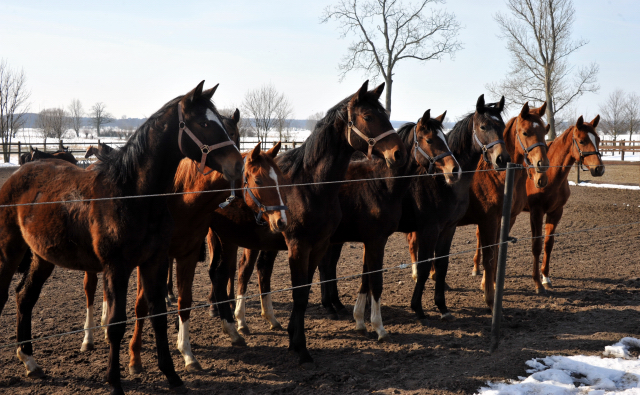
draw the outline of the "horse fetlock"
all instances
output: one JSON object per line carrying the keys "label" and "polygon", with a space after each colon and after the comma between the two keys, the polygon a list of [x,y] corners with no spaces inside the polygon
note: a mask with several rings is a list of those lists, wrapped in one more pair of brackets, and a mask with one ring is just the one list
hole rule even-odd
{"label": "horse fetlock", "polygon": [[550,278],[543,275],[542,276],[542,283],[545,288],[551,288],[552,286],[552,282],[551,284]]}
{"label": "horse fetlock", "polygon": [[134,364],[130,364],[129,369],[129,374],[132,375],[138,375],[144,372],[144,369],[141,363],[142,362],[137,362]]}
{"label": "horse fetlock", "polygon": [[382,341],[387,338],[388,338],[388,334],[383,326],[381,315],[381,299],[375,300],[375,297],[371,297],[371,323],[372,327],[378,335],[378,341]]}
{"label": "horse fetlock", "polygon": [[412,266],[412,277],[415,283],[416,282],[417,282],[418,277],[417,264],[413,263]]}
{"label": "horse fetlock", "polygon": [[101,325],[104,326],[104,337],[105,340],[108,341],[108,329],[109,328],[104,325],[107,325],[108,310],[108,303],[107,301],[103,301],[102,307],[101,318]]}
{"label": "horse fetlock", "polygon": [[271,295],[265,295],[261,297],[261,307],[262,309],[261,316],[265,319],[270,323],[270,330],[279,330],[283,328],[276,318],[274,312],[271,297]]}
{"label": "horse fetlock", "polygon": [[33,356],[25,354],[19,347],[17,350],[17,355],[20,361],[24,364],[27,371],[27,377],[32,378],[41,378],[45,376],[45,374],[41,367],[37,364]]}
{"label": "horse fetlock", "polygon": [[354,306],[354,310],[353,314],[356,325],[356,331],[360,332],[361,331],[366,331],[364,320],[364,314],[367,294],[363,293],[359,293],[356,302]]}
{"label": "horse fetlock", "polygon": [[189,319],[183,322],[180,318],[179,325],[179,329],[177,339],[177,347],[183,357],[185,361],[185,366],[189,372],[189,366],[193,364],[192,369],[194,369],[200,365],[193,354],[191,348],[189,334]]}
{"label": "horse fetlock", "polygon": [[221,320],[223,333],[227,334],[230,338],[232,345],[246,345],[244,338],[238,333],[233,322],[229,322],[223,319]]}

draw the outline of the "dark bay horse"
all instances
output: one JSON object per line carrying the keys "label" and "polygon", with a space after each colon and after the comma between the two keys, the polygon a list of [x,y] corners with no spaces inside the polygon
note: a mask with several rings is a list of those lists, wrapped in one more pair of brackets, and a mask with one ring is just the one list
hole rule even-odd
{"label": "dark bay horse", "polygon": [[[215,88],[203,92],[203,80],[194,90],[167,103],[138,129],[123,148],[99,163],[92,170],[86,171],[63,161],[38,161],[24,165],[9,178],[0,190],[0,205],[9,205],[0,210],[0,221],[4,224],[0,229],[0,313],[7,301],[9,283],[27,248],[32,248],[34,257],[29,271],[17,289],[17,342],[27,341],[18,347],[17,354],[26,367],[29,377],[41,377],[43,372],[34,359],[31,338],[31,323],[32,311],[43,285],[56,265],[71,269],[104,273],[108,305],[108,324],[126,320],[126,294],[131,271],[138,266],[151,314],[163,314],[166,310],[165,302],[168,245],[173,225],[165,197],[118,199],[122,197],[164,193],[169,189],[181,159],[187,157],[201,162],[201,168],[207,167],[223,172],[228,179],[236,179],[241,175],[242,161],[241,156],[223,128],[211,99]],[[160,369],[168,379],[170,388],[178,389],[184,384],[175,371],[168,345],[166,315],[152,318]],[[125,323],[108,327],[110,348],[108,369],[106,378],[115,394],[122,394],[119,360],[120,343],[125,331]],[[62,203],[37,204],[58,201]]]}
{"label": "dark bay horse", "polygon": [[[384,88],[384,83],[368,92],[368,80],[355,94],[343,100],[328,111],[326,116],[316,124],[314,131],[300,147],[288,151],[277,158],[277,163],[293,185],[282,188],[286,191],[290,214],[289,225],[280,237],[265,238],[259,230],[256,235],[250,236],[250,219],[245,227],[239,224],[235,229],[245,229],[244,233],[227,232],[228,228],[223,221],[218,222],[220,227],[213,230],[218,234],[222,243],[222,260],[211,265],[210,274],[215,280],[214,287],[226,288],[227,279],[219,280],[228,270],[229,265],[235,265],[236,257],[225,251],[232,251],[239,246],[261,250],[257,261],[258,270],[270,270],[279,250],[288,249],[294,300],[293,307],[288,327],[290,350],[297,353],[301,364],[314,362],[307,349],[304,330],[304,316],[308,301],[310,282],[317,266],[329,247],[331,236],[339,226],[342,215],[339,198],[340,184],[324,182],[344,180],[352,154],[357,150],[366,153],[369,158],[373,154],[384,159],[388,167],[396,168],[404,165],[407,155],[403,142],[393,129],[386,113],[378,100]],[[228,222],[234,222],[232,211],[222,213],[228,216]],[[271,273],[262,273],[262,278],[269,278]],[[261,292],[270,292],[264,287],[261,283]],[[262,300],[270,299],[270,295],[265,295]],[[250,255],[252,251],[244,251]],[[273,313],[262,311],[268,315]]]}
{"label": "dark bay horse", "polygon": [[[415,178],[393,178],[399,176],[437,174],[445,174],[443,178],[447,184],[454,184],[458,181],[460,168],[455,158],[450,151],[442,129],[442,125],[446,112],[435,118],[430,118],[430,109],[415,123],[407,123],[397,131],[410,157],[404,166],[397,169],[389,169],[380,161],[351,161],[346,177],[347,181],[371,178],[384,178],[362,182],[346,183],[341,186],[339,196],[343,217],[337,230],[331,237],[332,244],[319,268],[321,281],[336,279],[336,268],[344,242],[364,242],[363,265],[363,272],[375,272],[361,276],[361,283],[353,313],[357,333],[366,334],[364,315],[367,296],[371,295],[371,324],[380,342],[389,336],[383,326],[380,308],[383,283],[383,273],[379,270],[383,268],[384,250],[388,237],[398,229],[402,214],[403,199]],[[321,284],[322,294],[322,304],[333,318],[337,318],[336,312],[345,309],[339,298],[336,281]]]}
{"label": "dark bay horse", "polygon": [[99,158],[100,156],[109,155],[115,149],[110,146],[104,143],[98,143],[97,146],[90,145],[87,149],[84,158],[87,159],[94,155]]}
{"label": "dark bay horse", "polygon": [[[482,259],[484,273],[481,285],[484,292],[484,299],[489,307],[493,309],[495,275],[495,271],[498,249],[497,243],[499,234],[502,211],[505,179],[505,173],[498,173],[490,171],[485,171],[488,167],[485,161],[480,161],[473,179],[470,191],[470,203],[466,214],[457,226],[473,224],[478,225],[476,233],[478,241],[476,254],[474,258],[474,269],[476,274],[480,259]],[[546,172],[549,165],[545,136],[547,131],[541,118],[545,114],[546,102],[541,107],[531,109],[526,102],[518,115],[507,122],[504,133],[505,144],[513,163],[525,166],[522,170],[516,170],[514,177],[514,189],[511,216],[511,228],[515,222],[517,215],[523,210],[527,200],[526,195],[526,180],[530,176],[538,189],[544,187],[548,181]]]}
{"label": "dark bay horse", "polygon": [[77,161],[75,157],[72,153],[65,149],[60,150],[52,153],[41,151],[36,148],[35,149],[30,145],[30,152],[21,155],[19,162],[20,165],[37,160],[44,159],[51,159],[51,158],[63,160],[73,164],[77,164]]}
{"label": "dark bay horse", "polygon": [[[599,114],[590,123],[585,123],[582,116],[577,121],[575,125],[570,127],[561,135],[549,144],[548,155],[550,162],[550,167],[547,174],[549,180],[546,186],[538,189],[533,179],[526,179],[527,205],[524,210],[530,212],[530,222],[532,234],[533,272],[533,278],[537,294],[553,288],[549,278],[550,258],[554,243],[554,234],[563,213],[563,208],[570,196],[570,190],[567,179],[574,162],[587,166],[594,177],[602,176],[605,170],[599,151],[599,145],[600,139],[595,131],[600,119]],[[539,259],[542,252],[543,242],[542,236],[543,228],[543,219],[546,214],[546,219],[544,245],[544,255],[541,269],[542,273],[542,282],[540,278]]]}

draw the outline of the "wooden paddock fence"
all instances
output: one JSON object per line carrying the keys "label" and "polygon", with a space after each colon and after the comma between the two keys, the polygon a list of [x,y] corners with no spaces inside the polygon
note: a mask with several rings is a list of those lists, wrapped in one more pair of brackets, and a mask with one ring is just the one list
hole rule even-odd
{"label": "wooden paddock fence", "polygon": [[613,154],[620,153],[622,162],[624,161],[625,153],[634,155],[640,151],[640,141],[633,141],[619,140],[615,141],[601,140],[599,147],[600,152],[604,154],[609,153]]}

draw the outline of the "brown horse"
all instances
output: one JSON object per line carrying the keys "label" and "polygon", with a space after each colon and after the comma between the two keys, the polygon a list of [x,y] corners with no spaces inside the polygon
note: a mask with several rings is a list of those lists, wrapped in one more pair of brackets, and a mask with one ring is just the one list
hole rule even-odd
{"label": "brown horse", "polygon": [[[339,226],[342,215],[339,198],[340,184],[325,182],[344,180],[352,154],[356,151],[366,152],[369,158],[373,154],[385,160],[389,168],[401,167],[405,162],[407,155],[402,141],[392,128],[387,115],[378,100],[384,88],[384,83],[369,92],[367,80],[357,93],[343,100],[328,111],[326,116],[316,124],[314,131],[300,147],[288,151],[277,158],[277,163],[293,184],[286,188],[290,213],[289,225],[283,233],[285,237],[265,237],[252,220],[232,226],[225,226],[241,218],[236,213],[229,211],[221,214],[227,216],[227,221],[216,221],[218,227],[214,229],[222,242],[222,261],[211,264],[210,275],[214,280],[214,288],[226,288],[228,278],[219,279],[229,275],[229,265],[235,265],[235,257],[231,252],[239,246],[261,250],[258,259],[258,270],[270,270],[279,250],[288,248],[294,301],[288,329],[291,350],[298,353],[300,364],[314,362],[307,349],[304,330],[304,316],[307,304],[311,280],[317,266],[329,247],[331,236]],[[261,292],[270,292],[269,288],[261,283]],[[262,278],[269,278],[271,273],[262,273]],[[264,295],[263,301],[270,299],[270,295]],[[273,312],[262,312],[268,315]]]}
{"label": "brown horse", "polygon": [[[7,205],[0,212],[0,219],[4,226],[0,228],[0,313],[7,301],[9,285],[17,266],[27,249],[31,248],[34,254],[30,270],[17,289],[17,341],[21,343],[17,351],[18,357],[25,364],[29,377],[41,377],[43,372],[34,359],[31,338],[31,324],[32,310],[44,284],[56,265],[71,269],[95,272],[103,271],[108,301],[108,334],[110,346],[107,380],[115,394],[124,394],[120,380],[119,349],[126,328],[124,323],[116,324],[126,319],[126,298],[129,275],[138,266],[151,314],[160,314],[152,319],[160,369],[168,379],[171,388],[183,387],[183,382],[175,372],[168,345],[164,297],[166,292],[167,252],[173,225],[165,197],[134,198],[135,196],[164,193],[169,189],[181,159],[185,157],[201,161],[201,168],[207,167],[223,172],[230,180],[240,177],[242,164],[240,155],[222,126],[216,110],[210,99],[216,88],[203,92],[204,80],[192,91],[167,103],[138,129],[123,148],[88,171],[62,161],[45,160],[24,165],[9,178],[0,190],[0,205]],[[45,202],[62,202],[51,204],[37,204]],[[214,145],[205,145],[201,140]]]}
{"label": "brown horse", "polygon": [[[458,226],[473,224],[478,225],[476,233],[478,241],[476,254],[474,258],[474,272],[477,273],[479,262],[482,257],[484,272],[482,282],[482,288],[484,292],[484,299],[489,307],[493,309],[495,274],[495,270],[498,248],[496,244],[498,240],[503,202],[505,174],[488,171],[487,163],[480,161],[477,168],[478,172],[474,175],[470,192],[470,205],[464,218],[459,222]],[[536,188],[542,188],[547,184],[548,180],[546,172],[549,165],[545,136],[547,131],[541,118],[545,114],[546,102],[539,108],[530,109],[526,102],[518,116],[510,119],[505,127],[504,138],[506,147],[514,163],[523,165],[525,169],[515,172],[513,200],[511,214],[511,228],[515,222],[516,216],[523,210],[527,200],[526,195],[526,181],[528,177],[532,179]]]}
{"label": "brown horse", "polygon": [[110,146],[104,143],[98,143],[97,146],[90,145],[87,149],[84,158],[87,159],[94,155],[99,158],[100,156],[109,155],[115,149]]}
{"label": "brown horse", "polygon": [[19,162],[20,165],[37,160],[46,159],[60,159],[68,162],[73,164],[77,164],[77,160],[73,154],[64,149],[53,153],[44,152],[30,146],[30,152],[21,156]]}
{"label": "brown horse", "polygon": [[[585,123],[582,116],[577,121],[575,125],[570,127],[549,145],[548,154],[550,161],[550,167],[547,173],[550,182],[544,187],[538,189],[532,179],[527,179],[526,188],[528,204],[525,210],[530,212],[530,221],[532,234],[533,270],[533,278],[537,294],[553,288],[549,276],[549,262],[554,243],[554,233],[563,213],[563,208],[570,196],[570,190],[567,179],[574,162],[578,162],[580,166],[586,165],[594,177],[603,176],[605,169],[598,149],[600,139],[595,131],[600,119],[599,114],[589,123]],[[543,220],[546,214],[546,220],[544,246],[544,256],[542,266],[542,282],[540,278],[539,261],[543,243],[542,236]]]}

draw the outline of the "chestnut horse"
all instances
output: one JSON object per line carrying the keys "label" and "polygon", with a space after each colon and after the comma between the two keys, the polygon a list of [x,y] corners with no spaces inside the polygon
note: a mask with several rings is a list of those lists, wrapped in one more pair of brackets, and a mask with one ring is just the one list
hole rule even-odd
{"label": "chestnut horse", "polygon": [[[293,185],[284,188],[287,194],[290,213],[289,225],[283,233],[285,238],[279,235],[266,237],[265,232],[249,217],[246,222],[235,223],[243,218],[242,213],[220,210],[216,213],[227,217],[226,221],[215,221],[217,227],[211,229],[217,233],[222,243],[222,261],[213,261],[209,271],[214,283],[214,293],[221,292],[215,288],[226,288],[230,266],[236,263],[235,251],[238,246],[262,250],[258,258],[258,270],[270,271],[279,250],[288,248],[294,303],[288,327],[290,350],[297,353],[301,364],[314,362],[306,347],[304,327],[304,316],[307,305],[311,280],[316,268],[329,247],[331,236],[339,226],[342,214],[339,198],[340,184],[331,182],[344,180],[352,154],[356,151],[366,152],[369,158],[373,154],[385,160],[388,167],[395,168],[404,165],[407,154],[401,139],[394,131],[384,110],[378,100],[384,88],[384,83],[369,92],[367,80],[355,94],[343,100],[328,111],[326,116],[317,123],[315,129],[301,146],[286,152],[277,158],[278,164]],[[270,305],[270,295],[262,295],[263,306]],[[244,306],[244,295],[240,295],[236,308]],[[273,318],[273,311],[263,311],[263,315]],[[261,282],[261,292],[271,292]],[[262,278],[268,278],[271,274],[262,272]],[[272,326],[280,326],[276,323],[272,322]],[[252,251],[244,251],[250,255]]]}
{"label": "chestnut horse", "polygon": [[[489,172],[486,162],[480,161],[473,179],[470,192],[470,204],[466,214],[457,226],[473,224],[478,225],[476,235],[478,240],[476,254],[474,258],[474,273],[477,273],[480,258],[482,258],[484,273],[481,285],[484,292],[484,300],[489,307],[493,308],[496,263],[498,250],[498,242],[503,203],[505,177],[506,173]],[[540,107],[531,110],[526,102],[518,115],[507,122],[504,134],[505,144],[513,163],[524,165],[523,169],[515,172],[513,199],[511,214],[511,228],[515,222],[516,216],[523,210],[527,200],[526,186],[527,178],[531,178],[536,188],[543,188],[548,182],[546,171],[549,165],[545,136],[547,131],[541,118],[545,114],[546,102]]]}
{"label": "chestnut horse", "polygon": [[[241,173],[242,162],[240,155],[223,128],[211,99],[214,89],[203,91],[203,80],[194,90],[167,103],[138,129],[123,148],[96,165],[93,169],[86,171],[63,161],[38,161],[24,165],[7,180],[0,190],[0,219],[4,225],[0,229],[0,313],[6,303],[11,279],[27,248],[31,248],[34,256],[30,269],[17,288],[17,342],[26,342],[19,345],[17,352],[30,377],[42,377],[44,373],[34,360],[31,341],[31,316],[42,287],[56,265],[71,269],[95,272],[103,271],[108,302],[108,333],[110,348],[106,379],[115,394],[123,394],[120,376],[119,356],[120,344],[126,328],[124,323],[115,324],[126,320],[126,298],[129,275],[138,266],[151,314],[158,314],[153,319],[159,367],[168,379],[171,388],[180,388],[184,384],[175,371],[168,344],[164,297],[166,291],[167,253],[172,223],[165,196],[134,198],[138,195],[160,194],[166,192],[171,184],[181,159],[185,157],[201,161],[201,168],[207,167],[224,172],[229,179],[237,179]],[[51,204],[40,204],[46,202],[62,202]],[[208,146],[199,141],[214,144]]]}
{"label": "chestnut horse", "polygon": [[87,149],[84,158],[87,159],[94,155],[99,158],[101,157],[99,156],[109,155],[115,149],[110,146],[104,143],[98,143],[97,146],[90,145]]}
{"label": "chestnut horse", "polygon": [[[416,123],[407,123],[397,131],[411,157],[400,169],[388,169],[379,161],[354,161],[350,163],[346,179],[353,180],[376,178],[369,181],[343,184],[340,189],[340,202],[343,215],[340,225],[331,238],[332,245],[319,268],[321,281],[336,279],[336,268],[344,242],[364,242],[363,265],[363,272],[373,272],[362,276],[361,283],[353,313],[357,333],[366,334],[364,317],[367,295],[371,295],[371,324],[380,342],[389,336],[382,325],[381,308],[381,297],[383,285],[383,273],[379,270],[383,268],[384,250],[388,237],[397,230],[402,216],[403,200],[415,178],[405,177],[410,175],[445,174],[446,184],[455,184],[459,179],[459,165],[449,149],[441,128],[446,112],[432,120],[428,109]],[[321,284],[322,303],[332,317],[337,319],[336,310],[346,310],[340,301],[336,281]]]}
{"label": "chestnut horse", "polygon": [[[567,179],[572,166],[576,161],[581,166],[586,165],[594,177],[603,176],[605,169],[598,149],[600,139],[595,131],[600,119],[599,114],[589,123],[585,123],[582,116],[577,121],[575,125],[570,127],[561,135],[549,144],[548,155],[550,162],[550,167],[547,174],[549,180],[547,185],[538,189],[532,179],[527,179],[526,185],[527,199],[527,206],[525,210],[530,212],[530,222],[532,234],[533,272],[533,278],[537,294],[553,288],[549,276],[549,262],[554,243],[554,233],[563,213],[563,208],[570,196],[570,190]],[[543,241],[542,237],[543,221],[545,214],[546,218],[544,246],[544,254],[542,266],[542,282],[540,278],[539,262]]]}

